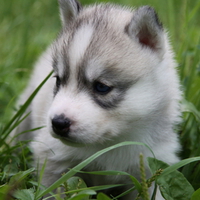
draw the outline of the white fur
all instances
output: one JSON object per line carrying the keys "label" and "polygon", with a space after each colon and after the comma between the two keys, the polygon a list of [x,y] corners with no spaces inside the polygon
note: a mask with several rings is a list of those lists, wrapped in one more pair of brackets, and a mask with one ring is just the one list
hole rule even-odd
{"label": "white fur", "polygon": [[70,65],[73,69],[76,65],[77,67],[77,64],[84,55],[85,51],[89,44],[91,40],[91,38],[93,34],[93,27],[90,25],[84,25],[79,28],[75,34],[73,41],[74,42],[70,45],[69,50]]}

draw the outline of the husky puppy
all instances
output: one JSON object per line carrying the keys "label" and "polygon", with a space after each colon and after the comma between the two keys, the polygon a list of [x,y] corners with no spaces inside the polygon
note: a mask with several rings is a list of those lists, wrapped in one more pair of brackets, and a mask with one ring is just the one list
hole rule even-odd
{"label": "husky puppy", "polygon": [[[83,7],[75,0],[59,0],[61,18],[63,27],[58,37],[49,49],[45,52],[36,65],[30,83],[21,97],[20,103],[22,104],[47,75],[53,70],[53,75],[45,84],[39,92],[28,110],[32,113],[18,128],[17,132],[42,126],[46,126],[34,133],[24,135],[25,139],[34,137],[31,144],[36,162],[41,167],[46,160],[46,167],[42,182],[47,187],[62,176],[60,175],[100,150],[123,141],[135,141],[147,144],[153,151],[157,159],[172,164],[178,161],[176,153],[179,148],[177,136],[174,131],[174,126],[180,122],[180,114],[179,103],[181,96],[179,81],[175,67],[175,63],[166,32],[159,21],[155,12],[151,7],[145,6],[135,9],[131,9],[109,4],[102,4]],[[153,155],[146,147],[130,145],[113,150],[101,156],[88,165],[85,171],[109,170],[125,171],[139,178],[139,154],[143,153],[145,158]],[[89,186],[94,186],[106,184],[131,183],[127,177],[117,176],[97,176],[83,174],[83,178]],[[122,199],[131,200],[136,196],[133,192]],[[160,194],[157,194],[157,200],[163,199]],[[109,190],[107,194],[117,195]],[[150,173],[147,166],[147,174],[150,178]],[[123,188],[120,193],[128,188]]]}

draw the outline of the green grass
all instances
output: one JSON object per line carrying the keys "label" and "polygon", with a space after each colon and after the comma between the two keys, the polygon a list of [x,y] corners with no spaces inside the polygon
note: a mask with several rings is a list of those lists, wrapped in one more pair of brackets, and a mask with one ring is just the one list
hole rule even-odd
{"label": "green grass", "polygon": [[[0,39],[1,43],[0,50],[0,123],[0,145],[0,183],[4,192],[11,190],[6,187],[19,177],[26,181],[22,184],[21,188],[26,189],[33,188],[34,184],[37,189],[38,183],[34,181],[34,176],[29,164],[31,158],[28,153],[30,151],[25,147],[17,156],[13,154],[14,148],[8,148],[4,142],[5,135],[9,133],[11,125],[5,130],[6,125],[10,122],[12,114],[15,109],[15,101],[25,86],[31,73],[32,68],[38,57],[46,48],[56,36],[60,28],[60,23],[57,4],[56,0],[49,1],[43,0],[37,0],[33,1],[25,0],[10,0],[1,2],[0,11]],[[199,22],[200,16],[200,0],[136,0],[132,1],[128,0],[111,1],[113,2],[128,6],[151,5],[156,9],[164,25],[169,31],[172,46],[175,52],[179,72],[185,99],[182,104],[183,116],[183,122],[180,126],[179,130],[180,140],[182,145],[181,158],[191,158],[200,155],[200,65],[200,26]],[[180,170],[195,189],[200,188],[200,166],[199,162],[193,162],[190,164],[184,165]],[[39,189],[37,194],[31,190],[26,191],[30,195],[39,196]],[[86,0],[81,3],[86,4],[92,3],[92,0]],[[13,184],[13,189],[19,185]],[[101,200],[105,197],[100,196],[99,199]],[[26,197],[21,199],[32,199]],[[15,177],[10,179],[11,175]],[[2,191],[0,190],[0,198]],[[23,171],[24,173],[18,172]]]}

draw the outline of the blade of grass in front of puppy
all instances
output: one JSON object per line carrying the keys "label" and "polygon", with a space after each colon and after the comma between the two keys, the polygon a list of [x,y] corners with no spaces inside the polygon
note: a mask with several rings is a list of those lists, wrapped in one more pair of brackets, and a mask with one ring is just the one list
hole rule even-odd
{"label": "blade of grass in front of puppy", "polygon": [[[47,161],[46,158],[39,173],[38,175],[37,173],[37,177],[39,177],[38,184],[36,191],[35,197],[36,196],[40,193],[40,186],[42,181],[42,177],[43,177],[46,165]],[[38,170],[39,167],[39,162],[37,168]],[[35,199],[39,199],[41,198],[37,198]],[[52,193],[51,195],[53,195]]]}
{"label": "blade of grass in front of puppy", "polygon": [[4,128],[1,134],[2,136],[3,134],[3,136],[0,141],[0,146],[1,146],[3,141],[6,139],[9,134],[13,129],[13,127],[15,127],[18,122],[34,98],[41,88],[46,82],[49,79],[53,72],[49,73],[48,75],[42,82],[34,91],[25,103],[20,108],[13,117],[7,124]]}
{"label": "blade of grass in front of puppy", "polygon": [[141,192],[141,185],[137,179],[133,176],[125,172],[119,171],[96,171],[88,172],[80,171],[76,171],[76,173],[92,174],[97,175],[108,175],[106,176],[111,175],[122,175],[129,176],[133,183],[134,183],[135,187],[138,191],[139,192]]}
{"label": "blade of grass in front of puppy", "polygon": [[[14,139],[18,137],[18,136],[29,132],[33,132],[43,128],[45,127],[43,126],[35,128],[29,130],[23,131],[17,134],[13,137],[11,139],[9,142],[12,143]],[[30,140],[27,141],[30,142]],[[21,142],[22,142],[22,141],[21,140]]]}
{"label": "blade of grass in front of puppy", "polygon": [[96,159],[96,158],[109,151],[123,146],[132,145],[139,145],[147,147],[150,151],[152,153],[153,157],[155,157],[154,154],[150,148],[146,144],[138,142],[124,142],[117,144],[99,151],[82,162],[73,168],[59,179],[49,187],[45,190],[40,193],[37,197],[37,199],[39,199],[43,196],[47,194],[51,191],[55,189],[61,185],[61,184],[74,175],[75,175],[77,170],[79,171],[80,170],[86,166],[91,162]]}
{"label": "blade of grass in front of puppy", "polygon": [[83,191],[88,190],[97,191],[104,190],[116,187],[124,186],[124,184],[114,184],[110,185],[105,185],[99,186],[87,187],[74,190],[71,190],[64,193],[66,194],[75,193],[73,194]]}
{"label": "blade of grass in front of puppy", "polygon": [[200,161],[200,157],[195,157],[191,158],[185,159],[175,164],[164,169],[160,176],[164,176],[169,174],[174,171],[188,164],[196,161]]}
{"label": "blade of grass in front of puppy", "polygon": [[11,127],[8,131],[8,133],[12,132],[18,125],[19,127],[19,124],[23,121],[29,116],[30,112],[26,114],[24,114],[26,115],[22,117],[24,118],[19,117],[21,118],[17,118],[19,119],[17,120],[16,121]]}
{"label": "blade of grass in front of puppy", "polygon": [[136,187],[133,187],[129,189],[117,196],[114,198],[116,199],[120,198],[128,194],[136,189]]}

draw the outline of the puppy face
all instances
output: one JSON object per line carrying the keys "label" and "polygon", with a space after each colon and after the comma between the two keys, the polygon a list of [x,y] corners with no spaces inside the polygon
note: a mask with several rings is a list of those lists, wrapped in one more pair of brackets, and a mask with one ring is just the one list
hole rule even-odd
{"label": "puppy face", "polygon": [[[167,68],[163,63],[164,46],[162,46],[162,42],[159,43],[160,51],[148,43],[143,38],[142,42],[138,40],[139,33],[132,33],[132,21],[133,13],[129,11],[102,7],[88,8],[77,16],[77,18],[70,22],[68,27],[65,27],[53,47],[53,64],[55,80],[54,95],[54,99],[50,108],[48,116],[48,127],[52,136],[58,138],[66,144],[75,145],[102,143],[113,141],[120,141],[130,139],[130,135],[134,136],[134,129],[143,124],[146,119],[163,107],[168,98],[166,80],[163,76],[167,77]],[[154,34],[149,33],[148,37],[149,41]],[[164,35],[161,31],[159,34]]]}

